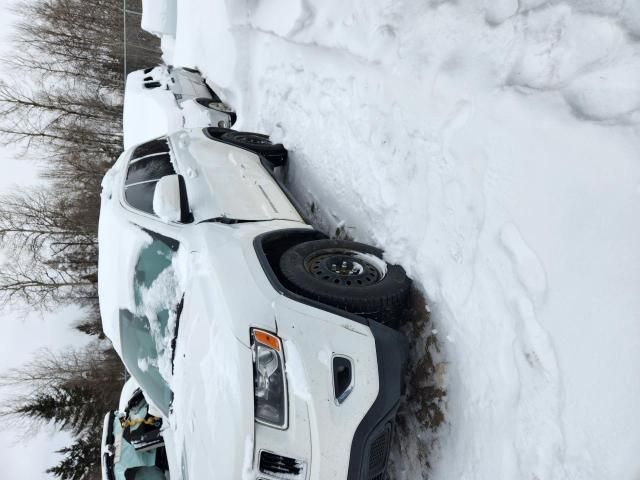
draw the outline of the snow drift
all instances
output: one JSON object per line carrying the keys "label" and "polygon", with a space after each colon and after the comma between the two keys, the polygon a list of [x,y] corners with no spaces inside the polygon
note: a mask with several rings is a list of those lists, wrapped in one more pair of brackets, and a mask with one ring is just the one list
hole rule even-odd
{"label": "snow drift", "polygon": [[[197,65],[238,113],[238,128],[267,132],[291,150],[290,184],[328,232],[340,227],[356,239],[374,243],[385,249],[388,260],[402,264],[429,300],[434,331],[442,347],[438,361],[448,369],[441,385],[447,389],[446,425],[434,432],[415,415],[400,440],[394,463],[394,479],[413,480],[427,476],[436,479],[628,479],[638,476],[640,443],[639,321],[640,305],[640,162],[640,3],[631,1],[479,0],[463,2],[440,0],[359,0],[345,3],[337,0],[257,1],[196,0],[178,5],[176,36],[168,40],[175,65]],[[422,346],[431,329],[424,327],[416,344]]]}

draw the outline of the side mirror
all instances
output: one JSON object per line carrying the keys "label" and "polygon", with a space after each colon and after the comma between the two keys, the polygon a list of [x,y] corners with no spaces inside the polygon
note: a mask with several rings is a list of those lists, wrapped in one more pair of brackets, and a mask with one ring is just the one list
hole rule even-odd
{"label": "side mirror", "polygon": [[153,200],[153,211],[159,218],[166,222],[174,222],[189,223],[191,220],[191,214],[189,209],[184,178],[180,175],[175,174],[162,177],[156,184]]}

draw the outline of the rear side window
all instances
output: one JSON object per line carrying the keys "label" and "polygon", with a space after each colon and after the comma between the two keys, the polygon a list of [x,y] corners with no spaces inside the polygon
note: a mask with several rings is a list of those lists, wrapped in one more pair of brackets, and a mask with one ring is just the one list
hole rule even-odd
{"label": "rear side window", "polygon": [[142,144],[135,149],[132,158],[138,158],[152,154],[165,153],[169,153],[169,146],[166,138],[159,138]]}
{"label": "rear side window", "polygon": [[171,162],[167,140],[163,138],[150,141],[137,147],[134,151],[127,172],[125,183],[125,198],[128,204],[137,209],[153,215],[153,198],[157,181],[167,175],[171,175],[176,173]]}
{"label": "rear side window", "polygon": [[159,154],[136,159],[131,161],[129,167],[125,184],[128,185],[144,181],[161,179],[163,176],[175,173],[168,154]]}

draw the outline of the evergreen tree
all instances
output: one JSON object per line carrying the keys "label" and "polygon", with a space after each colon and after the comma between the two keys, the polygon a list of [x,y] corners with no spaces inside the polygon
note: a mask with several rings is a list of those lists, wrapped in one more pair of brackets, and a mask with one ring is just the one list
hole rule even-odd
{"label": "evergreen tree", "polygon": [[45,472],[53,474],[56,477],[67,480],[101,480],[100,472],[91,466],[95,463],[95,459],[100,457],[100,438],[94,434],[87,434],[77,439],[73,444],[58,451],[64,458],[57,466],[50,468]]}
{"label": "evergreen tree", "polygon": [[23,388],[22,392],[0,405],[0,416],[36,429],[53,424],[57,429],[70,432],[75,438],[74,443],[60,451],[64,457],[58,465],[48,471],[63,480],[89,480],[96,478],[100,470],[100,444],[104,414],[117,407],[121,388],[124,382],[124,369],[118,356],[106,342],[95,341],[80,349],[71,349],[61,354],[44,350],[31,362],[0,377],[0,385],[17,385]]}
{"label": "evergreen tree", "polygon": [[27,417],[35,421],[40,421],[44,423],[52,423],[61,430],[69,430],[77,436],[86,430],[91,431],[100,426],[99,417],[95,415],[96,405],[92,393],[89,389],[77,387],[62,386],[54,387],[48,391],[37,392],[15,410],[15,414]]}

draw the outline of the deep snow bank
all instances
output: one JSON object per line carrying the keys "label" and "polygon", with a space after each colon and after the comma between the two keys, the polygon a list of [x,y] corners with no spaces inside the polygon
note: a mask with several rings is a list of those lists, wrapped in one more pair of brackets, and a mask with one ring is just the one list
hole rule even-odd
{"label": "deep snow bank", "polygon": [[176,27],[177,0],[142,0],[143,14],[141,20],[141,25],[144,30],[161,37],[163,35],[175,35]]}
{"label": "deep snow bank", "polygon": [[[404,0],[313,1],[253,0],[247,2],[201,0],[179,4],[173,63],[198,66],[237,110],[241,128],[267,132],[291,149],[290,182],[297,193],[318,211],[318,220],[328,231],[343,226],[353,237],[383,246],[390,260],[402,263],[429,299],[436,334],[444,350],[440,361],[447,365],[447,425],[434,434],[415,417],[411,431],[400,439],[401,452],[395,459],[394,478],[412,480],[425,477],[428,460],[432,478],[620,479],[637,477],[640,446],[639,317],[640,253],[640,134],[640,3],[629,1],[482,0],[463,2]],[[423,456],[434,439],[436,449]]]}

